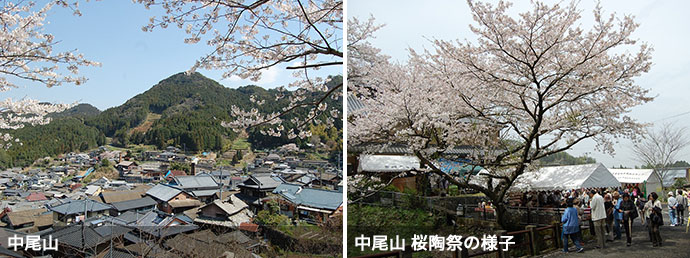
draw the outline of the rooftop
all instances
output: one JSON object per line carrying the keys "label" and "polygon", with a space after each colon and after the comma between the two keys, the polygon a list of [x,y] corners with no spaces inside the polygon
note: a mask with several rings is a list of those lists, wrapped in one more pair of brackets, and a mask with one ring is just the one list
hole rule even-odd
{"label": "rooftop", "polygon": [[304,188],[299,185],[293,184],[283,183],[274,190],[273,193],[277,194],[294,204],[307,206],[315,208],[331,210],[335,210],[342,205],[343,199],[342,192],[311,188]]}
{"label": "rooftop", "polygon": [[50,207],[50,210],[57,213],[65,215],[78,214],[82,214],[86,209],[90,212],[94,212],[112,209],[110,205],[105,204],[88,199],[83,200],[71,200],[65,203]]}

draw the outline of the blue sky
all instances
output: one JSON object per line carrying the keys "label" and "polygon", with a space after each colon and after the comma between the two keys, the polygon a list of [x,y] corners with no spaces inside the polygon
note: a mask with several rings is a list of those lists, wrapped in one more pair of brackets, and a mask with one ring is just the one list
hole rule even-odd
{"label": "blue sky", "polygon": [[[690,52],[687,47],[690,37],[690,15],[686,14],[690,7],[690,1],[674,0],[670,1],[614,0],[605,0],[601,4],[605,13],[633,14],[640,26],[632,36],[651,44],[655,50],[652,55],[654,64],[650,72],[638,78],[637,82],[643,87],[651,90],[651,96],[658,96],[654,101],[633,109],[630,116],[644,122],[658,124],[669,122],[675,122],[676,126],[690,128],[690,86]],[[389,1],[352,0],[348,2],[348,17],[368,18],[371,13],[379,23],[386,24],[376,35],[376,39],[370,40],[374,46],[381,48],[383,53],[392,56],[393,60],[404,62],[408,56],[407,48],[419,50],[430,45],[427,39],[434,38],[449,40],[458,39],[471,41],[475,38],[469,29],[468,24],[475,24],[472,18],[466,1],[452,0],[441,0],[423,4],[418,1],[402,0]],[[594,151],[594,142],[588,141],[576,145],[569,153],[577,155],[588,154],[608,166],[633,166],[639,164],[634,158],[631,151],[632,143],[628,141],[622,141],[615,145],[616,153],[614,157]],[[583,10],[581,22],[583,27],[591,26],[593,18],[592,11],[597,1],[591,0],[579,0],[579,8]],[[514,1],[514,5],[510,12],[517,14],[530,8],[530,1]],[[684,150],[680,158],[690,162],[690,147]],[[557,2],[549,0],[547,4]],[[570,1],[562,1],[566,5]]]}
{"label": "blue sky", "polygon": [[[69,103],[76,102],[89,103],[102,110],[122,104],[130,98],[145,91],[160,81],[176,73],[188,70],[195,61],[212,50],[203,41],[197,44],[184,44],[183,40],[186,34],[175,26],[164,29],[157,28],[152,32],[143,32],[140,27],[145,26],[151,16],[161,17],[162,13],[159,9],[146,10],[141,4],[134,4],[127,0],[84,2],[79,5],[83,16],[74,16],[69,9],[54,7],[47,18],[49,24],[45,26],[45,31],[54,35],[56,39],[61,41],[53,50],[60,51],[76,49],[90,60],[103,63],[101,67],[92,67],[82,68],[80,74],[89,78],[88,82],[82,85],[65,84],[59,87],[49,88],[25,81],[20,82],[21,87],[2,94],[2,99],[9,97],[16,98],[26,97],[56,103]],[[221,79],[222,71],[214,70],[198,70],[204,75],[219,82],[227,87],[235,88],[243,85],[253,84],[268,88],[272,88],[285,85],[295,80],[291,71],[285,70],[284,65],[267,70],[260,82],[253,82],[237,78]],[[342,74],[342,66],[320,70],[320,74]]]}

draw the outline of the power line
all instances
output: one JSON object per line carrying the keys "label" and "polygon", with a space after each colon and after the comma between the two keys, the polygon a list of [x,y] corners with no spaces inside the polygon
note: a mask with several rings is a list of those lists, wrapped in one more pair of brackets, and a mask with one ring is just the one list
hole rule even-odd
{"label": "power line", "polygon": [[681,116],[688,114],[690,114],[690,111],[688,111],[678,114],[670,116],[663,118],[658,119],[651,122],[655,122],[668,119]]}

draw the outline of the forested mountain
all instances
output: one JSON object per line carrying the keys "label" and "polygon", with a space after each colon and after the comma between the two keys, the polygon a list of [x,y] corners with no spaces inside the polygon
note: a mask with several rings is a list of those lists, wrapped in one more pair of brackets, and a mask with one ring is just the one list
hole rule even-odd
{"label": "forested mountain", "polygon": [[[55,114],[53,123],[42,126],[29,126],[12,133],[22,140],[23,146],[15,146],[6,151],[0,151],[0,167],[28,165],[38,158],[68,152],[88,149],[105,143],[107,136],[112,138],[111,144],[121,146],[129,144],[151,144],[161,148],[172,145],[191,151],[220,150],[237,137],[237,133],[232,130],[221,126],[221,121],[232,121],[230,109],[233,105],[246,109],[256,108],[263,112],[277,112],[288,105],[288,98],[275,99],[278,94],[291,94],[272,89],[268,90],[257,86],[245,86],[235,89],[227,88],[215,81],[205,77],[199,73],[188,74],[179,73],[161,81],[148,90],[131,98],[122,105],[99,112],[95,107],[87,104],[81,104],[61,113]],[[272,147],[295,141],[284,137],[269,137],[258,132],[261,128],[253,128],[248,131],[250,142],[257,148]],[[336,131],[342,136],[342,121],[338,121],[334,129],[328,130],[331,136],[325,137],[326,133],[321,132],[324,143],[334,141],[332,136]],[[309,109],[303,108],[289,114],[283,118],[287,120],[296,116],[305,117]],[[328,105],[339,107],[342,111],[342,101],[328,99]],[[252,95],[258,100],[266,100],[261,106],[249,100]],[[331,80],[332,86],[343,81],[338,75]],[[310,139],[296,140],[301,145],[308,143]],[[283,124],[287,128],[294,126],[288,122]]]}
{"label": "forested mountain", "polygon": [[106,143],[106,136],[96,128],[85,125],[82,120],[72,117],[58,118],[46,125],[34,126],[28,126],[11,132],[19,141],[6,150],[0,150],[0,167],[4,168],[16,166],[25,166],[30,164],[37,159],[48,156],[53,156],[72,151],[82,151],[97,147]]}
{"label": "forested mountain", "polygon": [[47,116],[53,118],[66,117],[89,117],[98,115],[101,111],[97,108],[92,105],[85,103],[81,103],[73,107],[62,112],[50,114]]}
{"label": "forested mountain", "polygon": [[596,159],[585,155],[577,157],[575,157],[566,152],[559,152],[539,159],[539,162],[544,166],[568,165],[576,165],[596,163]]}

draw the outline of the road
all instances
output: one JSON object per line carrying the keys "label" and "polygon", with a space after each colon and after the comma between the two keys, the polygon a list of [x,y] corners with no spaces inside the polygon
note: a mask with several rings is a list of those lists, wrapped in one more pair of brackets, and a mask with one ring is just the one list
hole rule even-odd
{"label": "road", "polygon": [[665,212],[664,226],[660,227],[661,235],[663,242],[663,247],[652,247],[646,228],[641,223],[640,218],[636,219],[633,228],[632,246],[627,247],[625,240],[625,231],[622,232],[622,240],[618,240],[606,243],[606,248],[602,249],[593,249],[594,241],[585,242],[585,251],[581,253],[575,253],[574,247],[572,241],[569,242],[570,249],[570,253],[564,253],[560,250],[541,257],[561,257],[596,258],[600,257],[653,258],[659,257],[664,258],[690,258],[690,233],[685,233],[685,224],[681,227],[670,227],[668,213]]}

